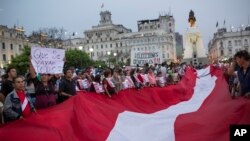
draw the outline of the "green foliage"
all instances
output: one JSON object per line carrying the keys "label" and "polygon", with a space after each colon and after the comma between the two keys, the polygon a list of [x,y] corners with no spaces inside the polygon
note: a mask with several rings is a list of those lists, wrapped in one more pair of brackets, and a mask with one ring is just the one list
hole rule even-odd
{"label": "green foliage", "polygon": [[24,75],[27,71],[29,64],[29,60],[30,50],[31,52],[30,47],[26,46],[24,46],[24,47],[21,54],[16,56],[16,57],[11,60],[11,64],[8,65],[8,67],[15,67],[17,71],[18,74],[20,75]]}
{"label": "green foliage", "polygon": [[65,54],[66,58],[65,67],[69,67],[82,68],[92,65],[92,61],[90,59],[89,55],[86,53],[82,51],[78,50],[68,50],[70,51],[66,51]]}
{"label": "green foliage", "polygon": [[93,66],[97,68],[97,67],[106,68],[107,67],[107,63],[106,65],[105,61],[103,61],[97,60],[99,61],[94,61],[94,63],[92,64],[95,64],[91,66]]}

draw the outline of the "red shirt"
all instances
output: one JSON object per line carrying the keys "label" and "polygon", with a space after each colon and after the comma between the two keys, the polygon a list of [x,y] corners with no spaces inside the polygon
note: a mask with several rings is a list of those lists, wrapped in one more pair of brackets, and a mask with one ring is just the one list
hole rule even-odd
{"label": "red shirt", "polygon": [[[24,110],[22,108],[22,116],[24,117],[28,117],[31,113],[31,107],[29,101],[28,102]],[[18,91],[17,94],[21,102],[22,105],[24,101],[26,97],[26,96],[24,91]]]}

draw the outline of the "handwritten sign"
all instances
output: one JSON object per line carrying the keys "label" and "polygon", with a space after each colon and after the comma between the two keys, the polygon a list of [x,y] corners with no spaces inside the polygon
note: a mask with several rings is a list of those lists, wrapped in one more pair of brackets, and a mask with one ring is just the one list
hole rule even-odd
{"label": "handwritten sign", "polygon": [[65,54],[65,50],[61,49],[49,48],[36,47],[32,47],[31,50],[31,57],[32,57],[31,61],[36,72],[39,73],[55,74],[62,73],[63,71],[64,60]]}
{"label": "handwritten sign", "polygon": [[162,56],[162,52],[158,49],[150,51],[140,51],[136,50],[136,47],[133,47],[131,51],[131,60],[130,65],[132,66],[136,66],[138,64],[140,66],[142,66],[147,63],[150,65],[157,64],[161,64],[163,60]]}

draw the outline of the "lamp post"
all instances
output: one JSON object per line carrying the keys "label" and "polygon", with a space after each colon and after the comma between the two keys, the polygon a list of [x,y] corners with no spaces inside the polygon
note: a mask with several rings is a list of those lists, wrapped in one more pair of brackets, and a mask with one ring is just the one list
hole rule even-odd
{"label": "lamp post", "polygon": [[110,69],[110,56],[111,52],[109,50],[107,53],[108,57],[108,61],[109,67]]}
{"label": "lamp post", "polygon": [[116,59],[117,53],[115,52],[113,53],[115,60],[115,66],[116,64]]}
{"label": "lamp post", "polygon": [[90,58],[92,62],[92,56],[93,48],[91,48],[89,49],[90,53]]}
{"label": "lamp post", "polygon": [[[80,46],[77,48],[82,51],[84,49],[82,48],[84,47]],[[82,54],[80,59],[81,63],[81,66],[80,66],[82,69]]]}
{"label": "lamp post", "polygon": [[241,37],[241,43],[240,41],[241,45],[241,49],[244,49],[243,42],[244,44],[242,37],[243,36],[242,33],[244,29],[244,24],[242,24],[240,29]]}

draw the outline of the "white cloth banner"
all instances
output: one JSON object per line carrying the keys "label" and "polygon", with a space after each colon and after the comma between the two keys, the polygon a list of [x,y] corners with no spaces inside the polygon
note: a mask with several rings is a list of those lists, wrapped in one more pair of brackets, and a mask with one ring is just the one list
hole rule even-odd
{"label": "white cloth banner", "polygon": [[32,59],[31,61],[36,72],[39,73],[55,74],[62,73],[63,71],[64,60],[65,54],[65,50],[61,49],[49,48],[36,47],[32,47],[31,50],[31,55]]}
{"label": "white cloth banner", "polygon": [[134,66],[138,65],[142,66],[146,63],[150,64],[148,65],[161,64],[163,62],[162,51],[160,49],[156,49],[149,51],[151,50],[144,50],[143,48],[139,47],[133,47],[131,51],[131,59],[130,66]]}

